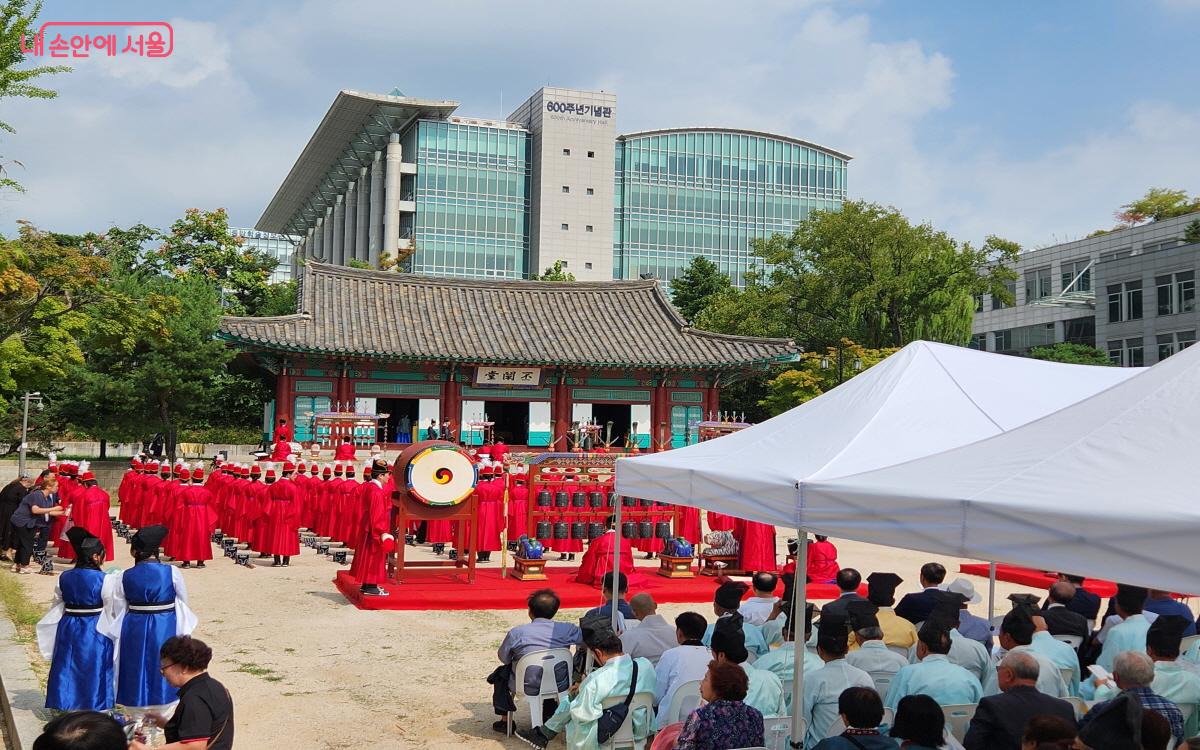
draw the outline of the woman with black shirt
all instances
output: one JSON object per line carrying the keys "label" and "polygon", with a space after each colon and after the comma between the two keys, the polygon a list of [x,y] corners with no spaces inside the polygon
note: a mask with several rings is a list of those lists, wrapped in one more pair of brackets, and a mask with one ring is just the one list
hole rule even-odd
{"label": "woman with black shirt", "polygon": [[[185,635],[170,637],[160,649],[160,669],[165,679],[178,690],[179,703],[169,721],[157,713],[146,713],[146,720],[164,727],[166,744],[157,750],[192,750],[199,747],[208,750],[231,750],[233,746],[234,724],[232,700],[226,688],[206,672],[213,653],[204,642]],[[130,750],[149,750],[147,746],[139,742],[130,744]]]}

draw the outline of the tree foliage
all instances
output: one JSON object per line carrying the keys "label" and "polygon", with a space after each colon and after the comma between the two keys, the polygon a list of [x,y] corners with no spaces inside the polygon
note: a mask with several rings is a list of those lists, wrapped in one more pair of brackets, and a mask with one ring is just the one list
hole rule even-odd
{"label": "tree foliage", "polygon": [[899,350],[893,347],[878,349],[863,347],[847,339],[842,339],[837,345],[828,347],[820,352],[804,352],[798,366],[784,371],[766,383],[766,396],[759,402],[771,416],[776,415],[823,394],[876,364]]}
{"label": "tree foliage", "polygon": [[553,265],[547,268],[542,275],[536,277],[535,280],[544,281],[575,282],[576,278],[571,272],[567,271],[562,260],[556,260]]}
{"label": "tree foliage", "polygon": [[1149,221],[1157,221],[1200,211],[1200,198],[1190,198],[1185,190],[1159,188],[1150,188],[1144,196],[1121,207],[1114,215],[1125,226],[1134,226]]}
{"label": "tree foliage", "polygon": [[728,276],[723,273],[717,265],[703,256],[697,255],[688,264],[681,275],[671,283],[671,300],[683,318],[689,322],[693,322],[699,314],[715,296],[733,288]]}
{"label": "tree foliage", "polygon": [[[26,48],[30,45],[36,32],[35,24],[42,7],[42,2],[31,3],[27,0],[5,0],[0,7],[0,99],[17,98],[49,99],[57,97],[57,92],[34,84],[37,78],[71,70],[66,66],[37,66],[26,68],[18,68],[27,56],[22,51],[22,36],[27,40]],[[24,191],[19,182],[7,176],[4,164],[0,159],[0,187]],[[0,131],[15,133],[15,129],[7,122],[0,120]]]}
{"label": "tree foliage", "polygon": [[1060,342],[1050,346],[1035,347],[1029,350],[1028,356],[1035,359],[1073,364],[1108,366],[1113,365],[1106,352],[1094,347],[1075,343]]}
{"label": "tree foliage", "polygon": [[1188,243],[1200,243],[1200,218],[1189,223],[1185,229],[1184,234],[1184,240]]}

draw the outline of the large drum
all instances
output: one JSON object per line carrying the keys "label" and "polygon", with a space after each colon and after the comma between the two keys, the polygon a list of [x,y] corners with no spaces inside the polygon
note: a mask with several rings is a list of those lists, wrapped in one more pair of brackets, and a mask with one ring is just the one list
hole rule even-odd
{"label": "large drum", "polygon": [[422,505],[434,508],[443,508],[456,506],[468,499],[474,491],[478,480],[476,467],[471,458],[461,447],[444,441],[426,441],[408,446],[397,459],[394,470],[397,490]]}

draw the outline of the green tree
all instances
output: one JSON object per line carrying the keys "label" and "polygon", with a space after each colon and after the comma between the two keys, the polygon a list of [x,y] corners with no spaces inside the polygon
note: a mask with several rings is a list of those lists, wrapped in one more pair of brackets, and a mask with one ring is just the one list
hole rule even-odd
{"label": "green tree", "polygon": [[[784,371],[766,383],[766,396],[759,402],[768,412],[771,417],[823,394],[845,381],[877,364],[898,350],[892,347],[879,349],[866,348],[844,338],[837,346],[828,347],[822,352],[804,352],[798,366]],[[841,370],[839,374],[839,345]]]}
{"label": "green tree", "polygon": [[[36,32],[35,23],[42,7],[41,1],[30,4],[29,0],[5,0],[0,7],[0,99],[13,98],[49,99],[57,97],[57,92],[36,85],[34,81],[41,77],[70,70],[69,66],[40,66],[18,69],[26,56],[22,49],[22,36],[27,40],[26,47],[30,46]],[[0,160],[0,187],[24,192],[19,182],[7,176],[3,160]],[[0,120],[0,131],[15,133],[15,129],[8,123]]]}
{"label": "green tree", "polygon": [[536,277],[535,280],[544,281],[573,282],[577,280],[574,275],[565,269],[564,263],[560,260],[556,260],[553,265],[547,268],[542,275]]}
{"label": "green tree", "polygon": [[1185,229],[1184,234],[1184,240],[1188,243],[1200,243],[1200,218],[1189,223]]}
{"label": "green tree", "polygon": [[1116,218],[1125,225],[1132,226],[1148,221],[1156,221],[1200,211],[1200,198],[1190,198],[1185,190],[1157,188],[1151,188],[1139,199],[1124,205],[1115,213]]}
{"label": "green tree", "polygon": [[1060,342],[1050,346],[1035,347],[1029,350],[1028,356],[1035,359],[1073,364],[1108,366],[1113,365],[1106,352],[1094,347],[1075,343]]}
{"label": "green tree", "polygon": [[265,298],[257,311],[258,316],[279,316],[295,314],[298,308],[297,294],[298,288],[295,280],[268,285]]}
{"label": "green tree", "polygon": [[244,245],[243,239],[230,234],[227,212],[223,209],[204,211],[195,208],[186,210],[184,217],[173,223],[169,231],[163,234],[161,246],[145,254],[144,263],[147,269],[177,277],[197,277],[215,285],[219,292],[222,305],[233,315],[257,315],[268,296],[269,277],[278,264],[277,259],[268,253]]}
{"label": "green tree", "polygon": [[728,276],[723,273],[717,265],[703,256],[697,255],[689,263],[682,274],[671,283],[671,300],[684,319],[690,322],[694,321],[712,298],[732,288],[732,284]]}

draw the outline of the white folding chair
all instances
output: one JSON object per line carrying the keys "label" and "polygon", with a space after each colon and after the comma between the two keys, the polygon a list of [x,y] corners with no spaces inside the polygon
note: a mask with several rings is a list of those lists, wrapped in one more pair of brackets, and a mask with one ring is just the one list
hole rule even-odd
{"label": "white folding chair", "polygon": [[[515,667],[515,687],[514,702],[522,699],[529,704],[531,727],[536,727],[544,724],[543,711],[543,700],[548,699],[564,700],[565,690],[560,692],[555,674],[557,665],[561,663],[566,663],[568,687],[572,681],[572,655],[570,649],[562,648],[534,651],[520,658]],[[537,695],[528,695],[525,683],[525,674],[530,667],[541,667],[541,677]],[[512,736],[514,712],[507,714],[507,735]]]}
{"label": "white folding chair", "polygon": [[[778,716],[776,717],[764,717],[764,743],[769,750],[789,750],[789,742],[791,727],[791,716]],[[800,738],[802,741],[807,729],[806,724],[801,718],[800,727]]]}
{"label": "white folding chair", "polygon": [[696,708],[701,704],[701,697],[700,690],[701,680],[692,680],[679,685],[673,694],[664,719],[660,722],[663,726],[684,720]]}
{"label": "white folding chair", "polygon": [[952,735],[960,742],[964,739],[971,720],[976,712],[977,704],[957,704],[944,706],[942,710]]}
{"label": "white folding chair", "polygon": [[909,648],[893,645],[888,645],[887,648],[891,651],[902,656],[908,660],[911,656]]}
{"label": "white folding chair", "polygon": [[1186,724],[1189,719],[1195,712],[1197,710],[1198,704],[1194,703],[1177,703],[1178,706],[1181,712],[1183,721]]}
{"label": "white folding chair", "polygon": [[1072,704],[1077,719],[1081,719],[1086,712],[1088,711],[1089,707],[1086,701],[1082,697],[1076,696],[1068,696],[1062,699]]}
{"label": "white folding chair", "polygon": [[870,671],[868,673],[875,684],[875,688],[881,699],[886,699],[891,682],[895,676],[896,672],[884,671]]}
{"label": "white folding chair", "polygon": [[[640,692],[635,693],[630,703],[628,713],[624,722],[607,743],[602,744],[598,747],[608,750],[618,750],[623,748],[627,750],[643,750],[647,745],[649,735],[642,737],[636,737],[633,724],[635,715],[640,709],[647,718],[648,731],[653,733],[654,717],[653,701],[654,697],[653,693]],[[624,702],[625,695],[608,697],[602,701],[602,707],[607,708]]]}
{"label": "white folding chair", "polygon": [[1083,637],[1074,635],[1062,634],[1052,636],[1057,640],[1067,644],[1077,651],[1083,645]]}
{"label": "white folding chair", "polygon": [[794,681],[793,679],[781,679],[783,695],[785,700],[785,706],[789,711],[791,708],[791,700]]}
{"label": "white folding chair", "polygon": [[1004,618],[1004,615],[999,615],[991,618],[990,623],[992,633],[994,634],[998,633]]}
{"label": "white folding chair", "polygon": [[1195,635],[1182,638],[1180,645],[1180,654],[1186,654],[1195,643],[1200,640],[1200,635]]}

